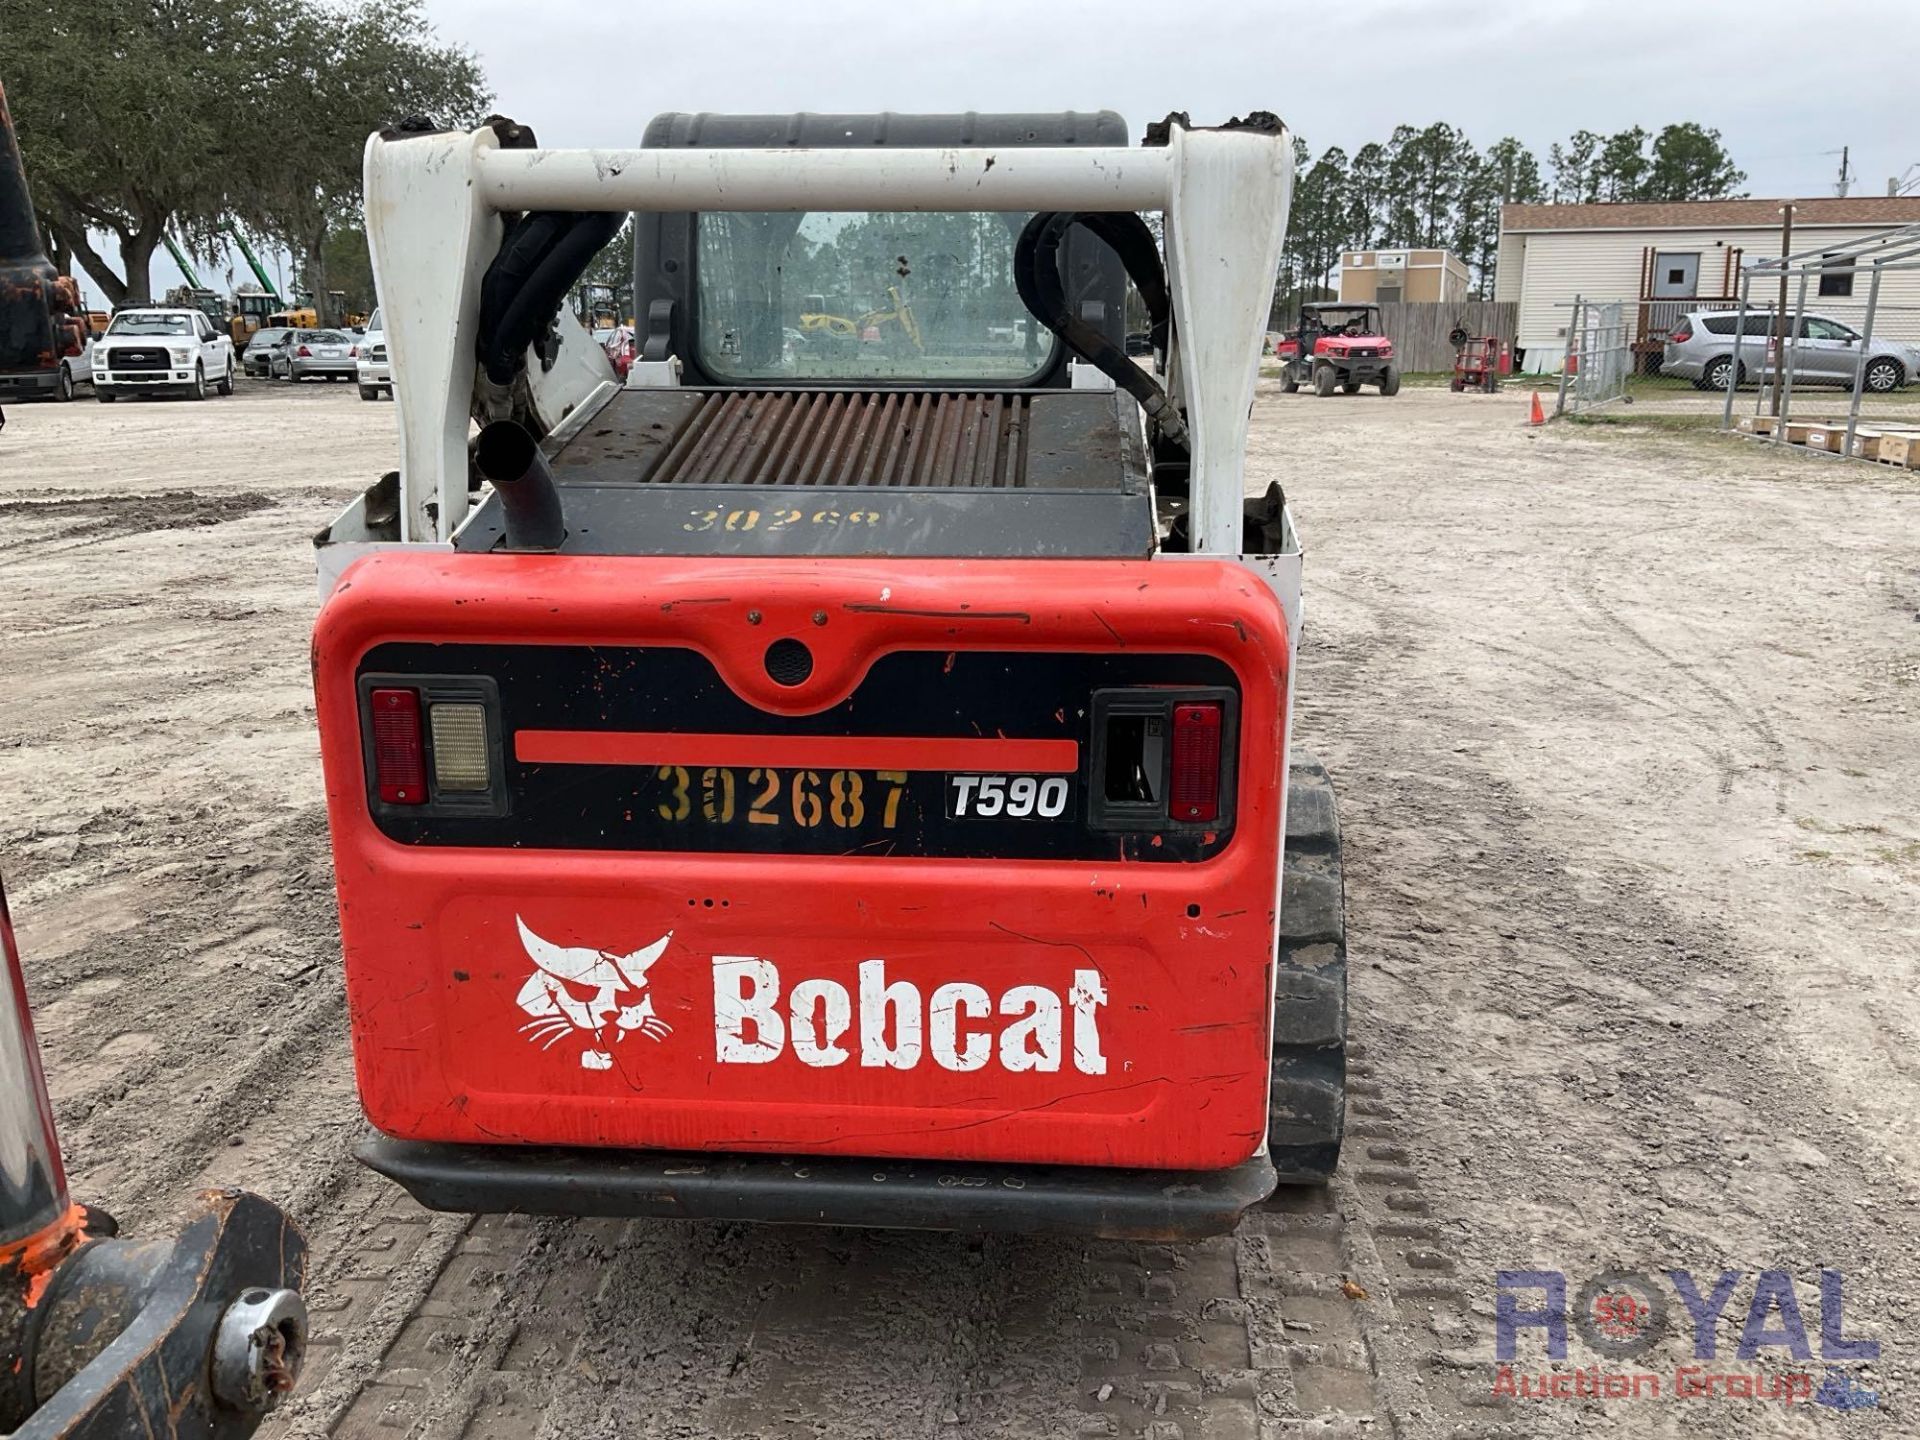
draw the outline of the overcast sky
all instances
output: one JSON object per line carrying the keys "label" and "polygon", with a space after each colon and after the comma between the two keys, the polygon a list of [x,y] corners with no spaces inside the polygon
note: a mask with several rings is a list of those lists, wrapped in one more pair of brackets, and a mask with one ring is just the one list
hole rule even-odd
{"label": "overcast sky", "polygon": [[[715,0],[425,0],[441,36],[478,51],[502,112],[534,127],[543,145],[632,145],[658,111],[1119,109],[1134,130],[1178,107],[1205,124],[1253,109],[1273,109],[1318,152],[1385,138],[1397,123],[1453,122],[1481,146],[1509,133],[1532,145],[1546,170],[1546,146],[1582,127],[1600,132],[1690,119],[1720,130],[1753,196],[1832,195],[1842,145],[1851,145],[1857,195],[1884,194],[1887,180],[1920,161],[1920,92],[1913,81],[1920,48],[1920,0],[1841,7],[1830,0],[1481,0],[1358,0],[1310,5],[1288,0]],[[155,279],[174,283],[164,259]]]}
{"label": "overcast sky", "polygon": [[1510,132],[1539,150],[1583,126],[1598,131],[1692,119],[1721,130],[1755,195],[1830,194],[1842,145],[1852,145],[1862,193],[1884,193],[1886,179],[1920,160],[1919,3],[1897,0],[1856,7],[1815,0],[1541,0],[1537,3],[1376,0],[1310,5],[1291,0],[918,0],[684,0],[680,4],[561,0],[426,0],[441,34],[478,50],[503,112],[534,126],[546,145],[630,144],[657,110],[1028,110],[1117,108],[1135,129],[1177,107],[1209,122],[1254,108],[1276,110],[1315,150],[1385,138],[1396,123],[1454,122],[1481,146]]}

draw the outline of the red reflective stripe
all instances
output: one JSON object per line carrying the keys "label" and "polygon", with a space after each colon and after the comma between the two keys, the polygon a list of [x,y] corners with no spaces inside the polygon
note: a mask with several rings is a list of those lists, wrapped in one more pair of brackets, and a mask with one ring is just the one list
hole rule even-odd
{"label": "red reflective stripe", "polygon": [[750,767],[1071,774],[1079,769],[1079,743],[1073,740],[745,735],[701,735],[655,732],[522,730],[515,734],[515,756],[521,763]]}
{"label": "red reflective stripe", "polygon": [[1222,710],[1217,703],[1176,704],[1173,713],[1173,742],[1169,810],[1172,820],[1185,823],[1210,821],[1218,818],[1222,723]]}
{"label": "red reflective stripe", "polygon": [[369,695],[376,783],[380,800],[385,804],[420,805],[427,800],[419,692],[408,688],[375,689]]}

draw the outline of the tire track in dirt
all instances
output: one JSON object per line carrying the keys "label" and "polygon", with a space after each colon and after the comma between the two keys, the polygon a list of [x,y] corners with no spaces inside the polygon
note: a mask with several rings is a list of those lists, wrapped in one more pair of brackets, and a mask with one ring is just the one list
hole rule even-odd
{"label": "tire track in dirt", "polygon": [[[1420,685],[1418,653],[1400,645],[1369,647],[1316,670],[1313,712],[1325,715],[1353,778],[1343,791],[1354,933],[1375,939],[1374,963],[1356,974],[1355,1022],[1397,1089],[1426,1119],[1412,1138],[1386,1136],[1389,1160],[1411,1155],[1457,1220],[1407,1237],[1452,1233],[1471,1269],[1444,1327],[1457,1342],[1447,1363],[1487,1393],[1492,1270],[1554,1266],[1583,1277],[1604,1268],[1787,1269],[1804,1278],[1831,1263],[1870,1280],[1875,1293],[1849,1325],[1888,1337],[1899,1331],[1899,1301],[1920,1279],[1910,1252],[1888,1244],[1920,1222],[1916,1198],[1829,1096],[1808,1092],[1819,1072],[1779,1045],[1766,1017],[1790,1002],[1724,932],[1673,909],[1640,869],[1624,869],[1602,852],[1564,850],[1562,829],[1482,759],[1487,717]],[[1680,1413],[1635,1411],[1635,1435],[1804,1435],[1815,1418],[1686,1407]],[[1370,692],[1419,696],[1416,721],[1354,723],[1349,698]],[[1532,1406],[1516,1421],[1530,1437],[1562,1434],[1579,1413]],[[1911,1389],[1911,1360],[1889,1360],[1867,1377],[1883,1396]],[[1387,627],[1415,635],[1425,621],[1409,613]],[[1386,1368],[1390,1384],[1415,1372],[1404,1358]],[[1906,1434],[1896,1410],[1885,1434]],[[1354,1131],[1372,1138],[1371,1114]]]}
{"label": "tire track in dirt", "polygon": [[[1586,553],[1580,572],[1572,579],[1569,600],[1579,604],[1625,638],[1660,661],[1668,670],[1701,691],[1759,743],[1766,757],[1766,769],[1771,777],[1776,815],[1786,815],[1786,748],[1758,705],[1737,698],[1707,674],[1704,666],[1682,659],[1654,641],[1619,613],[1596,575],[1592,552]],[[1727,793],[1741,769],[1722,759],[1722,793]]]}

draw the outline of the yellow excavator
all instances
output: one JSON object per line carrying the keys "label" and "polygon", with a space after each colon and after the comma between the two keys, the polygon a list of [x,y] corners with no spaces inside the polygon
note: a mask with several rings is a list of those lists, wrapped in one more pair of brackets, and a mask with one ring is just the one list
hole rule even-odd
{"label": "yellow excavator", "polygon": [[891,322],[916,352],[924,352],[924,338],[911,308],[897,286],[887,286],[891,308],[872,310],[855,319],[828,312],[824,296],[810,295],[798,321],[802,335],[825,336],[848,341],[877,341],[887,338],[880,328]]}

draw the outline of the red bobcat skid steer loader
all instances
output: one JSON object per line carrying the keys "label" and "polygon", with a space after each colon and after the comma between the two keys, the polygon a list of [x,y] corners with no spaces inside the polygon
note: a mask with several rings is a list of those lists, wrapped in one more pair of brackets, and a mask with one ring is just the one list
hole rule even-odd
{"label": "red bobcat skid steer loader", "polygon": [[[1343,1129],[1345,990],[1337,836],[1326,778],[1287,754],[1301,559],[1279,493],[1244,502],[1247,421],[1292,181],[1288,135],[1270,115],[1203,130],[1176,116],[1133,148],[1118,116],[662,116],[631,152],[545,151],[523,127],[373,137],[366,152],[367,213],[401,415],[402,465],[322,534],[314,661],[360,1094],[380,1137],[360,1154],[430,1207],[1178,1237],[1224,1232],[1279,1183],[1325,1180]],[[641,352],[622,383],[561,306],[584,265],[633,211]],[[822,344],[797,323],[807,304],[858,315],[894,297],[916,315],[918,346]],[[1127,284],[1137,287],[1166,358],[1166,388],[1124,355]],[[1165,214],[1167,269],[1139,211]]]}

